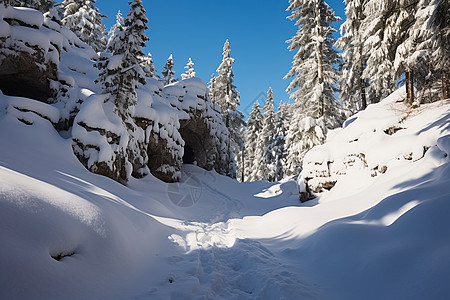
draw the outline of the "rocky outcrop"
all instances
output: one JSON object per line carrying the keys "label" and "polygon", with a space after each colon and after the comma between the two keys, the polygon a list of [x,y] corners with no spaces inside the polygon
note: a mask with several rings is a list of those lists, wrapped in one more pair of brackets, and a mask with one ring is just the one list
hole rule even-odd
{"label": "rocky outcrop", "polygon": [[[5,51],[0,51],[0,88],[5,95],[26,97],[46,102],[48,98],[52,97],[53,93],[50,87],[49,79],[56,80],[56,67],[51,64],[45,65],[45,67],[39,67],[43,65],[42,55],[33,55],[26,52],[14,50],[10,47],[6,49],[16,52],[12,55],[5,55]],[[40,49],[36,47],[36,53],[41,53]]]}
{"label": "rocky outcrop", "polygon": [[48,29],[44,27],[44,17],[40,12],[30,9],[23,9],[19,10],[13,7],[7,7],[2,10],[0,18],[0,88],[5,95],[16,96],[20,96],[47,102],[48,98],[52,97],[54,93],[51,88],[50,81],[57,79],[57,63],[53,58],[58,50],[55,46],[50,47],[50,41],[48,38],[40,39]]}

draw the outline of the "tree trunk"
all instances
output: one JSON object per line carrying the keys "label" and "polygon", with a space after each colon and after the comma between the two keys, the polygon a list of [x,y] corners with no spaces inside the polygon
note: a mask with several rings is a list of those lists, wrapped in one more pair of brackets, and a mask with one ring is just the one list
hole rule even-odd
{"label": "tree trunk", "polygon": [[442,94],[443,100],[446,99],[450,98],[450,77],[447,71],[443,69],[442,74]]}
{"label": "tree trunk", "polygon": [[361,110],[365,110],[367,107],[366,90],[365,83],[366,83],[365,79],[361,78],[360,81],[360,85],[361,91],[360,89],[361,95]]}
{"label": "tree trunk", "polygon": [[406,97],[405,102],[408,103],[409,103],[409,97],[410,99],[409,94],[410,91],[409,86],[410,82],[409,77],[410,74],[408,70],[405,74],[405,83]]}
{"label": "tree trunk", "polygon": [[242,147],[241,156],[242,156],[241,161],[241,169],[242,167],[241,174],[241,182],[244,182],[244,172],[245,168],[244,161],[244,147]]}
{"label": "tree trunk", "polygon": [[406,103],[411,105],[414,101],[414,77],[413,72],[412,70],[405,72],[406,90],[407,95],[406,99]]}
{"label": "tree trunk", "polygon": [[410,89],[409,94],[409,103],[410,105],[414,103],[414,74],[412,70],[408,73],[410,73],[409,78],[410,81],[409,86]]}
{"label": "tree trunk", "polygon": [[[323,85],[324,80],[323,75],[323,59],[322,42],[316,42],[316,52],[318,67],[318,84]],[[315,12],[316,16],[316,33],[318,37],[321,36],[320,27],[321,29],[321,22],[320,5],[318,1],[316,4]],[[318,117],[323,117],[324,115],[325,105],[323,97],[323,93],[322,93],[319,100],[320,102],[320,116]]]}

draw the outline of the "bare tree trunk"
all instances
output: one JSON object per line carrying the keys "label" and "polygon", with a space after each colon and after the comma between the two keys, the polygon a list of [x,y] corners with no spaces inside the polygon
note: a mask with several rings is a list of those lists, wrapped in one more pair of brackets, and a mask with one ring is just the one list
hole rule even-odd
{"label": "bare tree trunk", "polygon": [[[323,59],[322,42],[316,42],[316,51],[318,67],[318,82],[321,86],[322,85],[324,81],[323,76]],[[321,22],[320,5],[318,1],[317,0],[315,11],[316,25],[317,33],[316,31],[317,36],[321,36],[320,27],[321,29]],[[322,93],[319,100],[321,105],[320,112],[320,117],[324,116],[325,105],[323,97],[323,93]]]}
{"label": "bare tree trunk", "polygon": [[442,70],[442,96],[443,98],[441,99],[446,99],[450,98],[450,84],[449,82],[450,80],[448,72],[446,70]]}
{"label": "bare tree trunk", "polygon": [[360,81],[360,85],[361,91],[360,89],[361,95],[361,109],[364,110],[367,108],[366,90],[365,83],[366,83],[365,79],[361,78]]}
{"label": "bare tree trunk", "polygon": [[414,102],[414,74],[412,70],[408,73],[410,73],[409,80],[410,80],[409,87],[410,88],[409,95],[410,96],[409,100],[409,104],[413,104]]}
{"label": "bare tree trunk", "polygon": [[406,98],[406,103],[411,105],[414,101],[414,79],[413,72],[412,70],[405,72],[406,90],[407,95]]}
{"label": "bare tree trunk", "polygon": [[241,150],[242,150],[241,153],[241,170],[242,168],[241,173],[241,182],[244,182],[244,172],[245,168],[244,161],[244,147],[242,147]]}
{"label": "bare tree trunk", "polygon": [[409,97],[410,99],[409,94],[410,91],[409,86],[410,82],[409,77],[409,72],[408,70],[405,74],[405,83],[406,97],[405,102],[408,103],[409,103]]}

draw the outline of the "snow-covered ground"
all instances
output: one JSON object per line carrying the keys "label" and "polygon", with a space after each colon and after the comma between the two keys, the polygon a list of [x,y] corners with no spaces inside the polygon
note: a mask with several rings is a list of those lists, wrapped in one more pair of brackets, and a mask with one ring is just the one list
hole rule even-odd
{"label": "snow-covered ground", "polygon": [[[404,95],[400,92],[360,114],[345,128],[332,133],[327,144],[312,151],[308,162],[319,160],[338,162],[352,151],[345,145],[357,142],[358,153],[365,153],[369,161],[348,165],[333,177],[337,182],[334,188],[319,195],[317,199],[301,204],[295,182],[274,183],[262,182],[244,183],[189,165],[184,166],[180,183],[166,184],[151,176],[133,180],[126,186],[87,171],[72,153],[72,140],[61,137],[48,121],[30,112],[19,113],[12,108],[19,100],[0,95],[0,299],[448,299],[450,292],[450,155],[450,101],[440,101],[411,111],[396,101]],[[402,129],[390,135],[382,132],[400,122]],[[385,164],[388,169],[374,177],[372,167]],[[26,118],[33,121],[31,126],[17,120]],[[424,155],[416,155],[417,149],[428,148]],[[374,139],[385,146],[375,148]],[[396,144],[402,151],[393,153]]]}

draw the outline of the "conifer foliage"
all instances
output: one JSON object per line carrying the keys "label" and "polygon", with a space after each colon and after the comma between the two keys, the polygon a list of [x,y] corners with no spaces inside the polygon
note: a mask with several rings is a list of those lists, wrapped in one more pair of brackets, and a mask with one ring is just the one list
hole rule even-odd
{"label": "conifer foliage", "polygon": [[[242,164],[242,157],[241,157],[244,146],[243,133],[245,125],[244,116],[238,109],[240,102],[239,92],[236,90],[236,86],[234,84],[234,75],[232,67],[235,61],[231,56],[231,48],[228,40],[226,40],[223,49],[223,55],[222,62],[216,70],[218,76],[213,76],[210,83],[210,94],[212,101],[220,107],[222,111],[222,117],[224,122],[230,133],[231,141],[231,145],[234,149],[236,160],[238,167]],[[237,174],[241,174],[239,170]]]}
{"label": "conifer foliage", "polygon": [[255,173],[255,178],[265,179],[269,181],[274,181],[276,176],[274,166],[274,156],[272,152],[272,148],[275,138],[275,118],[273,92],[270,87],[267,93],[267,98],[265,106],[263,108],[262,123],[261,130],[257,138],[257,147],[255,155],[256,164]]}
{"label": "conifer foliage", "polygon": [[104,94],[105,110],[110,110],[119,118],[121,125],[120,136],[115,136],[116,154],[112,162],[105,164],[111,169],[109,173],[115,174],[116,180],[126,183],[131,176],[140,177],[149,173],[147,165],[148,158],[145,150],[144,135],[141,128],[136,125],[132,116],[137,100],[136,90],[139,84],[145,84],[145,75],[140,65],[139,57],[143,56],[142,48],[148,39],[145,33],[148,20],[145,15],[145,10],[141,0],[134,0],[124,22],[124,26],[116,28],[108,43],[108,51],[103,54],[98,66],[100,71],[99,80]]}
{"label": "conifer foliage", "polygon": [[323,142],[327,127],[333,128],[339,125],[341,121],[341,117],[337,108],[337,101],[335,97],[340,72],[333,66],[339,62],[339,56],[333,48],[334,40],[332,33],[336,30],[332,27],[332,23],[338,20],[331,8],[323,0],[291,0],[288,10],[292,12],[289,19],[296,20],[296,24],[299,28],[295,36],[288,41],[290,50],[297,50],[290,70],[284,79],[293,78],[287,90],[291,93],[290,97],[295,99],[294,113],[286,139],[287,155],[287,175],[298,173],[304,154],[313,146]]}
{"label": "conifer foliage", "polygon": [[247,121],[247,129],[245,133],[245,149],[244,172],[244,181],[253,181],[258,180],[255,173],[254,175],[252,170],[256,169],[257,163],[255,159],[256,152],[258,148],[257,140],[262,128],[262,117],[260,105],[258,101],[256,101],[253,106],[251,112]]}
{"label": "conifer foliage", "polygon": [[59,5],[62,13],[62,24],[71,30],[84,42],[91,46],[95,51],[100,52],[106,48],[107,38],[107,33],[106,28],[102,21],[104,17],[95,6],[95,0],[65,0]]}
{"label": "conifer foliage", "polygon": [[166,85],[174,83],[178,81],[179,80],[175,78],[175,72],[173,69],[174,63],[172,53],[168,58],[167,62],[166,63],[163,68],[162,74],[163,76],[162,80],[164,85]]}
{"label": "conifer foliage", "polygon": [[51,8],[53,8],[56,2],[52,0],[9,0],[11,1],[6,1],[12,6],[30,7],[40,11],[44,13],[48,12]]}
{"label": "conifer foliage", "polygon": [[181,76],[183,80],[188,78],[192,78],[195,77],[196,73],[193,66],[194,66],[194,64],[191,59],[190,57],[187,64],[184,68],[186,69],[186,72],[183,74]]}

